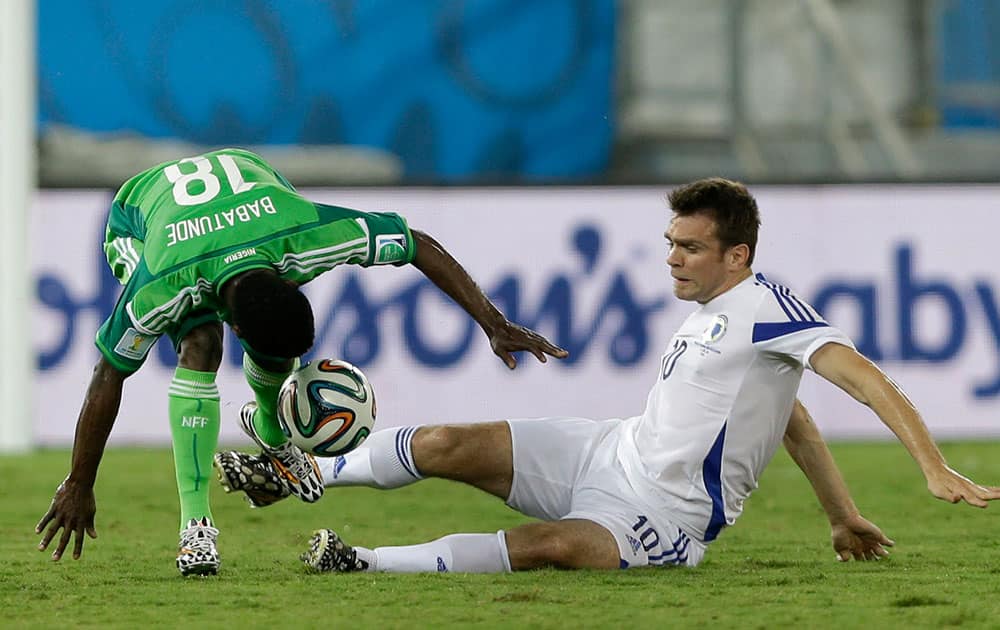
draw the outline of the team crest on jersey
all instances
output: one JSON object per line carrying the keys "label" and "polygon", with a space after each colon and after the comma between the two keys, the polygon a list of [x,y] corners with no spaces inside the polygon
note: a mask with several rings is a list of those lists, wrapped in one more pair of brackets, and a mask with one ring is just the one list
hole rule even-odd
{"label": "team crest on jersey", "polygon": [[156,336],[144,335],[130,327],[126,331],[121,338],[115,348],[116,353],[125,357],[136,360],[140,360],[144,358],[156,340]]}
{"label": "team crest on jersey", "polygon": [[728,318],[721,314],[716,316],[708,327],[704,331],[702,335],[702,343],[709,344],[715,343],[723,338],[727,330],[728,324]]}
{"label": "team crest on jersey", "polygon": [[375,255],[373,260],[374,264],[385,264],[405,261],[406,257],[406,239],[404,234],[391,234],[389,235],[377,235],[375,243],[376,247]]}

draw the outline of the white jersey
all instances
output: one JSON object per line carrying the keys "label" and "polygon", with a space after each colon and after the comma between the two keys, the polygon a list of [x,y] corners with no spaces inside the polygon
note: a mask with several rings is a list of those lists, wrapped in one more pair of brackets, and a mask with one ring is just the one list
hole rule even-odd
{"label": "white jersey", "polygon": [[623,421],[618,455],[631,485],[648,505],[665,509],[680,526],[706,542],[715,539],[722,527],[732,524],[742,511],[744,499],[757,487],[759,476],[782,442],[804,367],[808,367],[811,353],[830,341],[853,347],[849,337],[823,320],[807,303],[785,288],[768,282],[758,273],[702,306],[688,317],[671,340],[642,415]]}

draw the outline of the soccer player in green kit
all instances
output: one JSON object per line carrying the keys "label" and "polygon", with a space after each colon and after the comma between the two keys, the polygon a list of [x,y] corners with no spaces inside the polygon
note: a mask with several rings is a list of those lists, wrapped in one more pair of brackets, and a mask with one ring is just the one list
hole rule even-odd
{"label": "soccer player in green kit", "polygon": [[244,374],[256,398],[240,411],[241,426],[282,474],[290,493],[309,503],[318,500],[325,489],[314,459],[285,440],[275,417],[280,384],[314,342],[313,310],[298,286],[339,265],[413,265],[468,312],[488,335],[493,351],[512,369],[517,364],[513,352],[528,351],[544,362],[547,354],[561,359],[567,353],[534,332],[508,321],[463,269],[432,237],[410,228],[402,217],[392,213],[369,213],[314,203],[300,196],[284,177],[257,155],[241,149],[226,149],[155,166],[126,181],[113,200],[104,247],[110,267],[125,287],[110,318],[100,327],[95,340],[100,352],[77,424],[70,473],[57,489],[50,508],[35,528],[44,534],[38,550],[44,550],[62,529],[52,559],[59,560],[75,534],[73,558],[80,557],[85,534],[96,538],[94,484],[106,441],[117,416],[125,378],[140,368],[155,341],[166,333],[178,350],[178,364],[167,394],[181,512],[181,529],[177,566],[182,575],[215,574],[221,562],[215,545],[218,534],[210,511],[208,478],[219,434],[220,404],[215,379],[223,353],[223,320],[229,324],[244,348]]}

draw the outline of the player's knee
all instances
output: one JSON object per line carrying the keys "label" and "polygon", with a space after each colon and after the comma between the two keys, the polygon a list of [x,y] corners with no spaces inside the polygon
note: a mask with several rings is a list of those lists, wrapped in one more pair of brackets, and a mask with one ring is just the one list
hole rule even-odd
{"label": "player's knee", "polygon": [[463,439],[464,427],[445,426],[424,426],[417,430],[412,438],[412,446],[414,458],[419,470],[428,472],[448,467],[461,460],[464,456],[463,452],[464,448]]}
{"label": "player's knee", "polygon": [[548,566],[569,569],[617,569],[620,565],[620,555],[616,541],[610,531],[594,522],[581,519],[570,519],[538,523],[531,523],[514,528],[506,533],[506,539],[512,567],[516,570],[530,569]]}
{"label": "player's knee", "polygon": [[573,538],[557,530],[549,530],[540,538],[539,551],[547,564],[562,568],[573,568],[579,564],[579,546]]}
{"label": "player's knee", "polygon": [[191,330],[180,343],[179,365],[184,368],[198,371],[211,372],[217,371],[221,363],[223,352],[223,343],[221,326],[213,325],[205,325]]}
{"label": "player's knee", "polygon": [[532,568],[545,567],[574,568],[580,565],[581,548],[577,540],[559,527],[559,523],[537,523],[519,532],[507,532],[508,544],[515,546],[516,554],[512,554],[512,563],[518,565],[514,568]]}
{"label": "player's knee", "polygon": [[494,424],[484,423],[471,425],[441,425],[423,426],[414,433],[412,447],[415,461],[421,472],[438,476],[442,475],[452,477],[457,473],[470,474],[490,467],[491,455],[500,449],[498,432]]}

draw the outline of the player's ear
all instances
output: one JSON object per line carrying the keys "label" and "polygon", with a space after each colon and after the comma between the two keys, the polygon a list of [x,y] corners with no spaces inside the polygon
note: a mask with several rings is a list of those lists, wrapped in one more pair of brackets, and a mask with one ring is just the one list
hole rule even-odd
{"label": "player's ear", "polygon": [[748,245],[742,243],[730,247],[726,253],[727,258],[730,265],[735,268],[739,268],[746,267],[749,259],[749,249]]}

